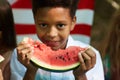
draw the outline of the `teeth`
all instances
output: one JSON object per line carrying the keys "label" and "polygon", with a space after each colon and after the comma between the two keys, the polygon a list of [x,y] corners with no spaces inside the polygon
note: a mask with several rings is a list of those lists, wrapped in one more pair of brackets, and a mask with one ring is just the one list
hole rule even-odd
{"label": "teeth", "polygon": [[0,55],[0,64],[4,59],[4,57]]}

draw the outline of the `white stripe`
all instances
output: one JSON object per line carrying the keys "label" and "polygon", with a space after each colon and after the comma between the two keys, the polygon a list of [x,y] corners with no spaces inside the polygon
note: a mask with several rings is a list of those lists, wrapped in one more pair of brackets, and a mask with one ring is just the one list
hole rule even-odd
{"label": "white stripe", "polygon": [[12,5],[18,1],[19,0],[9,0],[7,1],[11,4],[9,5]]}
{"label": "white stripe", "polygon": [[78,9],[76,13],[77,19],[77,24],[85,24],[92,25],[93,21],[94,11],[89,9]]}
{"label": "white stripe", "polygon": [[81,41],[87,44],[90,44],[90,36],[88,36],[80,34],[71,34],[74,39],[80,41]]}
{"label": "white stripe", "polygon": [[[32,11],[31,9],[21,9],[13,8],[13,12],[14,18],[16,24],[34,24],[34,21]],[[92,25],[93,21],[93,17],[94,11],[93,10],[85,9],[83,9],[79,10],[81,9],[77,10],[76,14],[77,18],[77,24],[85,24]]]}
{"label": "white stripe", "polygon": [[16,24],[34,24],[34,21],[32,11],[31,9],[17,9],[13,8],[13,10],[14,20]]}

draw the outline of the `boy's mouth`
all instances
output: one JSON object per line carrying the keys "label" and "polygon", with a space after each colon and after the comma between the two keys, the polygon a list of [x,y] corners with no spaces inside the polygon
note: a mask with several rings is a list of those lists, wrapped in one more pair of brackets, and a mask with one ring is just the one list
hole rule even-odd
{"label": "boy's mouth", "polygon": [[46,45],[52,47],[56,47],[60,45],[60,42],[58,41],[49,41],[45,42]]}

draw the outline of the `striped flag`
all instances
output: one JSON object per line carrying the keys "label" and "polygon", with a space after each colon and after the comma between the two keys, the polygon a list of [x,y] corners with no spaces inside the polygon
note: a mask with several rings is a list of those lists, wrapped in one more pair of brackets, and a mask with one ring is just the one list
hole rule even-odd
{"label": "striped flag", "polygon": [[[23,38],[24,37],[26,36],[31,37],[34,39],[38,39],[35,33],[36,33],[35,26],[32,13],[30,0],[8,0],[10,3],[12,7],[13,11],[14,19],[15,23],[15,27],[17,36],[17,43],[19,43]],[[84,42],[89,44],[90,42],[90,38],[91,28],[93,23],[94,9],[94,0],[80,0],[80,2],[78,6],[78,9],[76,13],[77,19],[77,23],[74,30],[71,33],[71,34],[73,38]]]}
{"label": "striped flag", "polygon": [[94,5],[95,1],[93,0],[80,0],[80,2],[78,6],[78,9],[76,14],[77,18],[77,23],[74,30],[71,32],[71,34],[73,37],[74,38],[81,41],[89,44],[90,42],[91,32],[91,28],[93,23],[94,13]]}

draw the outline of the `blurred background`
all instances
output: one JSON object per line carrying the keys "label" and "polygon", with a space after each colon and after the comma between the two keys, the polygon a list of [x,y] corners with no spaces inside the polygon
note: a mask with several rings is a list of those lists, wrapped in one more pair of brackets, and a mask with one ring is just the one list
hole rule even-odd
{"label": "blurred background", "polygon": [[96,48],[101,51],[102,54],[103,47],[105,43],[104,44],[104,39],[105,39],[107,35],[110,30],[110,27],[111,19],[115,11],[119,8],[120,0],[95,0],[95,6],[94,13],[95,11],[93,25],[91,31],[92,29],[91,34],[91,45],[92,45]]}

